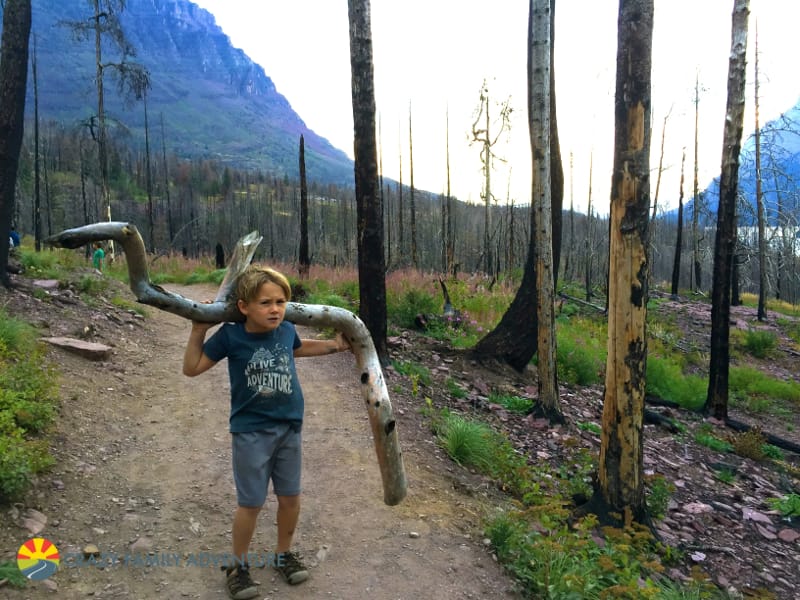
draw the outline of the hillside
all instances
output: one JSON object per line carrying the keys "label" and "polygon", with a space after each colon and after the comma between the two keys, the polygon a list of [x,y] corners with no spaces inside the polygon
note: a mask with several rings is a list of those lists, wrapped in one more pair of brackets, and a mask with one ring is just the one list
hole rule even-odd
{"label": "hillside", "polygon": [[[127,38],[137,53],[132,60],[145,66],[151,74],[152,88],[146,98],[152,146],[160,147],[162,118],[167,149],[185,158],[211,157],[237,167],[259,168],[273,174],[297,177],[299,136],[304,134],[308,178],[326,183],[352,184],[352,160],[307,126],[293,110],[289,101],[278,92],[268,75],[241,50],[233,48],[228,37],[216,24],[213,16],[188,0],[128,0],[120,19]],[[96,113],[94,40],[75,40],[67,23],[86,22],[92,15],[91,3],[56,0],[33,0],[32,7],[38,76],[40,121],[44,124],[54,120],[67,130],[76,127]],[[126,107],[120,99],[114,79],[110,74],[106,81],[106,108],[110,118],[120,123],[113,133],[118,136],[130,135],[130,143],[144,147],[144,109],[142,101]],[[103,49],[103,62],[119,62],[120,52],[106,44]],[[33,82],[30,78],[26,111],[33,115]]]}

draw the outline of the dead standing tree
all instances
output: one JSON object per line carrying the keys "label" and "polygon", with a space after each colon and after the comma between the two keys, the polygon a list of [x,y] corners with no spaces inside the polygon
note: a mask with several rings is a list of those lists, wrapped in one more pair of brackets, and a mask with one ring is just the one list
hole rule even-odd
{"label": "dead standing tree", "polygon": [[[124,101],[139,100],[150,86],[150,73],[145,67],[128,59],[136,55],[135,49],[126,38],[120,22],[119,13],[125,9],[125,0],[88,0],[94,12],[87,20],[60,23],[70,28],[75,39],[81,41],[93,38],[95,48],[95,82],[97,94],[97,114],[89,119],[89,127],[93,138],[97,143],[102,195],[106,220],[111,221],[111,196],[109,176],[107,117],[105,107],[105,76],[107,71],[116,76],[118,90]],[[116,62],[104,62],[103,49],[104,40],[110,41],[120,53],[120,60]],[[114,250],[112,242],[111,247],[112,259]]]}
{"label": "dead standing tree", "polygon": [[11,284],[7,271],[9,247],[9,233],[14,212],[15,194],[20,148],[22,143],[27,72],[29,35],[31,26],[31,0],[8,0],[3,15],[3,26],[2,47],[0,51],[0,283],[9,288]]}
{"label": "dead standing tree", "polygon": [[713,273],[709,375],[709,383],[704,412],[722,420],[727,420],[728,398],[730,312],[731,272],[736,240],[735,213],[738,185],[739,159],[744,118],[746,53],[748,28],[749,0],[734,0],[731,48],[729,64],[727,102],[724,126],[718,216]]}
{"label": "dead standing tree", "polygon": [[[502,360],[520,372],[524,370],[538,350],[538,319],[536,310],[538,299],[537,276],[537,256],[535,235],[531,235],[521,283],[509,307],[502,317],[499,324],[475,345],[472,353],[479,361],[489,358]],[[561,200],[563,195],[563,170],[558,159],[558,168],[553,166],[554,156],[559,156],[556,121],[553,98],[551,93],[550,136],[550,170],[552,197],[554,205],[552,211],[553,217],[552,232],[560,231]],[[551,24],[550,45],[551,69],[550,76],[551,90],[555,87],[552,60],[553,45],[552,24],[555,14],[554,2],[551,2],[550,11]],[[532,207],[530,213],[531,232],[537,231]],[[553,247],[553,267],[557,268],[555,257],[557,250]],[[555,232],[552,244],[560,243],[560,232],[557,243]],[[557,224],[555,212],[559,213]],[[527,46],[530,53],[531,42]],[[558,208],[554,209],[557,201]]]}
{"label": "dead standing tree", "polygon": [[553,422],[563,422],[559,399],[556,359],[556,345],[554,311],[554,281],[551,178],[551,38],[551,19],[550,0],[531,0],[529,6],[528,51],[528,114],[532,161],[532,195],[536,264],[538,351],[538,381],[539,409]]}
{"label": "dead standing tree", "polygon": [[369,0],[348,0],[348,11],[350,36],[351,84],[354,127],[354,156],[355,188],[358,228],[357,232],[358,252],[359,293],[361,300],[359,313],[370,332],[382,364],[388,364],[389,360],[386,342],[387,334],[387,321],[383,214],[378,185],[375,107],[370,6]]}
{"label": "dead standing tree", "polygon": [[648,518],[644,492],[643,427],[647,346],[646,319],[648,292],[648,237],[652,38],[654,9],[652,0],[620,0],[619,10],[615,108],[614,164],[611,197],[608,329],[608,350],[603,409],[601,444],[595,500],[608,509],[596,514],[620,513],[627,525],[632,520],[646,522]]}
{"label": "dead standing tree", "polygon": [[[510,117],[512,110],[508,100],[500,104],[499,115],[499,129],[493,136],[491,132],[492,122],[490,115],[490,97],[487,83],[484,79],[480,92],[478,109],[475,120],[472,126],[472,142],[481,144],[481,159],[484,177],[484,184],[481,196],[484,201],[484,221],[483,260],[485,274],[490,276],[494,273],[494,269],[491,248],[492,227],[491,214],[491,202],[494,197],[491,190],[491,176],[494,159],[501,160],[494,152],[493,148],[497,143],[504,132],[510,128]],[[482,127],[478,124],[483,120]]]}
{"label": "dead standing tree", "polygon": [[307,279],[309,275],[310,265],[308,230],[308,193],[306,175],[304,137],[301,133],[299,145],[299,163],[300,185],[300,233],[299,256],[299,264],[298,271],[301,279]]}
{"label": "dead standing tree", "polygon": [[[368,329],[356,315],[344,309],[321,305],[310,305],[291,302],[287,304],[286,319],[299,325],[321,328],[330,327],[342,332],[350,344],[355,357],[362,395],[367,409],[384,490],[384,502],[388,505],[395,505],[402,501],[407,492],[407,483],[393,410],[377,353]],[[130,287],[139,302],[196,321],[214,323],[242,320],[244,316],[238,311],[234,290],[238,276],[250,262],[262,238],[255,232],[243,237],[236,247],[214,303],[206,304],[192,300],[166,290],[152,283],[149,278],[144,243],[136,227],[130,223],[106,222],[66,230],[46,240],[49,245],[73,249],[94,241],[113,240],[123,246],[128,266]]]}

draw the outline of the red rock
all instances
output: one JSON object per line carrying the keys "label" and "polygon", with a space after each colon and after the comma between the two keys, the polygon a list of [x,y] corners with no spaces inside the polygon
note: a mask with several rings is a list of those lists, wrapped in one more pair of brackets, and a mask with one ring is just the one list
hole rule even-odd
{"label": "red rock", "polygon": [[50,337],[48,338],[43,338],[43,341],[77,354],[91,360],[99,361],[107,359],[111,355],[112,348],[106,345],[67,337]]}
{"label": "red rock", "polygon": [[777,537],[783,541],[790,543],[793,543],[800,539],[800,532],[794,529],[788,528],[784,528],[778,532]]}

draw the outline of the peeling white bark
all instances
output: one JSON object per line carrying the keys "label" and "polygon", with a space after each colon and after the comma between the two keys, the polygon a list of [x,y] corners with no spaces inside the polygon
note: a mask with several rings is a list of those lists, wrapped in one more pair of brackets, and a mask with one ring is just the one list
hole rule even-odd
{"label": "peeling white bark", "polygon": [[[286,319],[296,324],[318,328],[333,328],[342,333],[350,344],[355,357],[362,396],[366,404],[383,485],[385,504],[392,506],[402,501],[407,491],[407,483],[393,410],[377,353],[368,330],[358,316],[342,308],[320,305],[311,305],[289,302],[286,312]],[[257,246],[262,238],[255,232],[243,237],[237,245],[214,303],[207,304],[189,299],[164,289],[149,281],[144,243],[135,225],[122,222],[102,222],[63,231],[45,241],[49,245],[67,248],[76,248],[95,241],[114,240],[123,247],[128,265],[130,286],[138,301],[191,320],[216,323],[243,320],[233,293],[237,277],[250,262]]]}

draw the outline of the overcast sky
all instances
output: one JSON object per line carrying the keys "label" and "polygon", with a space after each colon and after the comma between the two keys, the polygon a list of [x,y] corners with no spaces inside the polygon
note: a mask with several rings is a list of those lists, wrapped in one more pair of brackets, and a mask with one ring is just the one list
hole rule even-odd
{"label": "overcast sky", "polygon": [[[506,162],[496,164],[492,191],[502,202],[509,196],[518,203],[530,202],[530,155],[526,108],[526,44],[528,3],[521,0],[373,0],[371,4],[375,85],[384,175],[397,180],[402,152],[403,182],[409,182],[409,107],[413,126],[414,186],[441,193],[446,185],[446,116],[449,111],[451,190],[460,200],[480,201],[482,176],[479,147],[468,142],[482,82],[486,78],[493,101],[509,100],[513,110],[512,130],[494,149]],[[210,11],[233,44],[259,64],[309,127],[352,157],[353,139],[347,6],[346,0],[196,0],[197,4]],[[687,149],[687,198],[691,195],[694,128],[694,88],[696,74],[700,80],[700,189],[720,173],[733,0],[656,0],[653,53],[653,127],[651,168],[658,167],[663,119],[669,113],[659,205],[677,206],[681,150]],[[556,8],[556,74],[557,116],[566,181],[565,208],[573,198],[576,209],[585,210],[589,187],[589,160],[593,159],[592,200],[602,214],[608,213],[613,146],[617,0],[558,0]],[[796,0],[752,0],[748,52],[748,90],[745,135],[753,130],[753,52],[757,20],[760,62],[761,124],[793,106],[800,98],[796,61],[800,3]]]}

